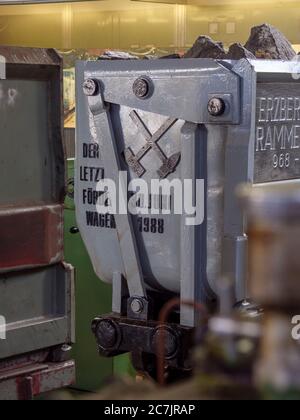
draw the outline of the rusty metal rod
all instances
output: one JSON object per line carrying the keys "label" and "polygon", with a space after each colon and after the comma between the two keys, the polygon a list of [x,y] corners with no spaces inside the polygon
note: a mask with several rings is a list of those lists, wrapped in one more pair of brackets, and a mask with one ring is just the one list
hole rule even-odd
{"label": "rusty metal rod", "polygon": [[[176,307],[180,307],[182,305],[189,306],[195,308],[199,312],[203,314],[203,320],[207,321],[208,317],[208,313],[205,305],[199,303],[194,301],[181,301],[180,298],[173,298],[164,305],[159,315],[159,322],[160,326],[164,327],[167,322],[168,318],[170,314]],[[165,385],[165,331],[163,327],[159,336],[157,347],[157,380],[160,386],[164,387]]]}

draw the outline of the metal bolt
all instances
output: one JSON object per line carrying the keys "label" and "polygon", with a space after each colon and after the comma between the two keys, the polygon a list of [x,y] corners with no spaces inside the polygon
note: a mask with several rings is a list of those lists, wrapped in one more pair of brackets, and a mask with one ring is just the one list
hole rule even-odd
{"label": "metal bolt", "polygon": [[144,306],[143,302],[139,299],[134,299],[131,303],[131,309],[134,313],[138,314],[142,312],[144,308]]}
{"label": "metal bolt", "polygon": [[243,301],[236,304],[235,307],[241,314],[241,315],[253,318],[259,317],[263,315],[263,309],[253,301],[244,299]]}
{"label": "metal bolt", "polygon": [[69,352],[73,349],[72,348],[70,345],[66,344],[63,344],[65,345],[62,345],[61,350],[63,353]]}
{"label": "metal bolt", "polygon": [[88,96],[93,96],[97,94],[98,90],[98,84],[96,80],[90,79],[86,79],[83,84],[83,90],[85,95]]}
{"label": "metal bolt", "polygon": [[63,362],[68,360],[70,351],[72,350],[72,347],[66,344],[65,344],[60,347],[53,350],[51,356],[51,361],[57,363]]}
{"label": "metal bolt", "polygon": [[117,342],[118,338],[118,333],[114,324],[113,321],[109,320],[103,320],[97,325],[96,330],[96,334],[98,342],[100,346],[106,349],[113,348]]}
{"label": "metal bolt", "polygon": [[163,327],[158,327],[153,337],[152,345],[155,352],[159,349],[159,344],[163,342],[164,346],[164,357],[168,359],[169,358],[171,358],[175,356],[178,350],[178,341],[177,337],[173,331],[171,329]]}
{"label": "metal bolt", "polygon": [[210,100],[208,104],[208,110],[209,114],[215,117],[217,117],[223,115],[226,109],[226,105],[223,99],[215,97],[211,99]]}
{"label": "metal bolt", "polygon": [[72,234],[78,234],[79,232],[79,231],[78,227],[74,226],[70,228],[69,232]]}
{"label": "metal bolt", "polygon": [[133,91],[135,95],[139,98],[145,98],[148,94],[150,89],[149,82],[147,79],[141,77],[136,80],[133,85]]}

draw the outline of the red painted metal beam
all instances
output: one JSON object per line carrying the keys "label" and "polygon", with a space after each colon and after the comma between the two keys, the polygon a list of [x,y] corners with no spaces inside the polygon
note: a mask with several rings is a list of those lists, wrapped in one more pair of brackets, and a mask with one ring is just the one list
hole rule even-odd
{"label": "red painted metal beam", "polygon": [[17,269],[39,267],[57,263],[63,260],[63,206],[59,204],[43,206],[18,208],[9,207],[0,209],[0,272]]}

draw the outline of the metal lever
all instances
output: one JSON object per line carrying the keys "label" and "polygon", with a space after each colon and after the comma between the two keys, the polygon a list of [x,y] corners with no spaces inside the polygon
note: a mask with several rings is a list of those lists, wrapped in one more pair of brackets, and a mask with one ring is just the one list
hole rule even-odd
{"label": "metal lever", "polygon": [[[104,138],[102,145],[103,153],[106,157],[106,162],[110,162],[105,167],[106,178],[113,179],[118,179],[121,166],[108,106],[103,100],[100,84],[98,80],[88,79],[84,83],[83,89],[88,99],[89,107],[92,113],[98,139]],[[147,294],[143,278],[142,270],[132,222],[130,214],[116,214],[115,218],[117,234],[119,239],[121,253],[124,265],[126,281],[127,281],[129,293],[131,298],[147,298]],[[120,194],[127,203],[127,185],[122,184]]]}

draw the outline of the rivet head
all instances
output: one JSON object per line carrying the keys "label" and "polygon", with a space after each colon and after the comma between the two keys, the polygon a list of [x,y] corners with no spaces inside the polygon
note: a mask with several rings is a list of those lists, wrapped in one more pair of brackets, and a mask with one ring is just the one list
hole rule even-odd
{"label": "rivet head", "polygon": [[210,100],[208,104],[208,111],[210,115],[216,117],[220,116],[224,114],[226,109],[226,105],[223,99],[215,97],[211,99]]}
{"label": "rivet head", "polygon": [[86,79],[83,84],[83,91],[86,96],[93,96],[97,94],[98,90],[98,85],[97,81],[96,81],[92,79]]}
{"label": "rivet head", "polygon": [[144,98],[148,96],[150,89],[149,81],[145,78],[141,77],[136,80],[135,81],[133,85],[133,91],[135,95],[139,98]]}

